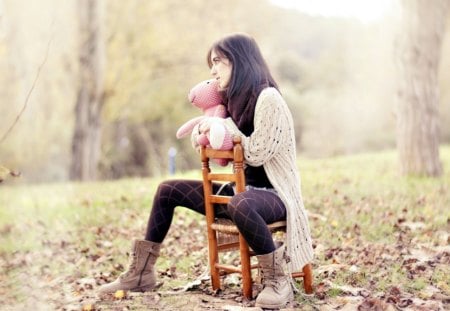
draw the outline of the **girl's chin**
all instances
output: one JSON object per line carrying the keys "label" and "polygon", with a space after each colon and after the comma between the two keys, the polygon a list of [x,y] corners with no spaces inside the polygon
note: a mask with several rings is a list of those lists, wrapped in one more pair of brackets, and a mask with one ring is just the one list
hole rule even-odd
{"label": "girl's chin", "polygon": [[227,87],[227,85],[223,85],[219,83],[218,89],[220,90],[218,91],[222,91],[226,89]]}

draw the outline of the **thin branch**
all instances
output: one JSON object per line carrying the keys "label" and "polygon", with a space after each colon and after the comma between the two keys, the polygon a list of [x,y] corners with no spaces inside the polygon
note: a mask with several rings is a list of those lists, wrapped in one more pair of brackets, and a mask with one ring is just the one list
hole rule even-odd
{"label": "thin branch", "polygon": [[39,66],[35,78],[31,87],[27,95],[23,106],[21,110],[12,124],[9,128],[4,134],[0,140],[0,144],[4,142],[12,130],[18,122],[27,107],[29,99],[35,87],[37,81],[39,77],[41,71],[47,60],[49,52],[50,45],[52,41],[53,37],[53,35],[48,42],[44,59],[43,60]]}

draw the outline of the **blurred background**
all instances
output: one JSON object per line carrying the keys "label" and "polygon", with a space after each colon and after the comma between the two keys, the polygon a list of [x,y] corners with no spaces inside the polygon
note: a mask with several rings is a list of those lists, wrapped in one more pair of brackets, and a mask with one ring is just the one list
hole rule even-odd
{"label": "blurred background", "polygon": [[[177,140],[174,133],[185,121],[202,113],[188,102],[187,93],[194,84],[210,77],[205,55],[212,42],[230,32],[246,32],[256,38],[294,116],[297,136],[298,152],[304,157],[325,157],[396,148],[396,123],[395,110],[398,94],[397,51],[401,29],[402,2],[394,1],[325,1],[213,0],[117,1],[0,0],[0,164],[22,172],[23,182],[50,182],[70,180],[113,179],[134,176],[155,176],[167,174],[169,167],[169,151],[176,154],[175,161],[178,172],[199,168],[198,157],[191,147],[189,139]],[[450,22],[437,30],[439,36],[437,73],[439,134],[440,144],[449,144],[450,137]]]}

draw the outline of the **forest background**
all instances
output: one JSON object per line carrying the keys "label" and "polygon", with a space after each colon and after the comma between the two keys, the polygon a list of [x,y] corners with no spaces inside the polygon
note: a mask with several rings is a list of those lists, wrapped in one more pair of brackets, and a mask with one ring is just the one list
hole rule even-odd
{"label": "forest background", "polygon": [[[105,1],[100,12],[101,31],[98,38],[103,42],[100,58],[103,89],[99,122],[100,151],[96,179],[107,179],[134,176],[160,176],[168,173],[168,151],[173,147],[177,149],[176,168],[181,171],[199,168],[198,158],[190,145],[189,139],[177,140],[174,132],[188,119],[201,113],[187,101],[187,93],[194,84],[210,77],[205,57],[209,45],[222,35],[237,31],[249,33],[256,38],[294,115],[299,153],[307,157],[323,157],[396,148],[395,113],[398,79],[395,60],[397,11],[394,4],[380,20],[366,22],[353,18],[314,16],[277,6],[269,1],[240,0],[220,1],[188,1],[169,0],[165,1]],[[0,4],[0,135],[6,133],[26,103],[26,107],[17,123],[0,145],[1,164],[22,173],[21,182],[47,182],[69,180],[73,149],[77,92],[80,81],[80,48],[79,9],[77,1],[20,1],[2,0]],[[440,93],[439,107],[440,141],[443,145],[450,141],[450,32],[446,31],[443,39],[438,78]]]}
{"label": "forest background", "polygon": [[[147,223],[147,216],[158,183],[169,175],[169,151],[177,150],[175,178],[201,178],[199,158],[187,139],[177,140],[174,133],[186,120],[201,113],[187,101],[187,93],[194,84],[210,77],[205,57],[211,43],[225,34],[238,31],[252,34],[259,44],[294,116],[304,199],[309,214],[314,251],[314,296],[304,296],[300,290],[292,307],[307,310],[443,310],[450,300],[450,214],[450,0],[404,0],[352,1],[370,11],[373,4],[389,3],[384,15],[377,19],[311,15],[274,4],[283,0],[166,0],[162,1],[75,0],[0,0],[0,183],[0,306],[1,310],[244,310],[239,278],[227,277],[223,292],[212,292],[206,273],[208,253],[204,216],[179,208],[158,261],[157,273],[162,287],[151,293],[128,293],[122,297],[97,298],[97,287],[112,281],[124,270],[131,239],[142,235]],[[351,0],[328,1],[338,11]],[[320,0],[295,0],[290,3],[324,3]],[[12,178],[9,169],[22,173],[20,178]]]}

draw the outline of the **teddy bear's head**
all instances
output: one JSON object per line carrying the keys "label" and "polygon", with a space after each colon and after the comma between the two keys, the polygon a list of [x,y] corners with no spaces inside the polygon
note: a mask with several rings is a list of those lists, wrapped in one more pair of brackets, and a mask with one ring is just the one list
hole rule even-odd
{"label": "teddy bear's head", "polygon": [[219,91],[219,86],[218,81],[214,79],[209,79],[211,80],[206,80],[199,83],[192,88],[189,93],[188,96],[189,101],[195,106],[202,109],[206,109],[222,104],[222,96]]}

